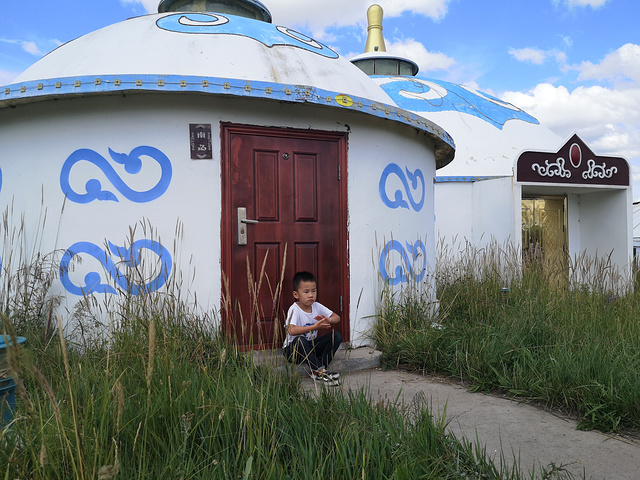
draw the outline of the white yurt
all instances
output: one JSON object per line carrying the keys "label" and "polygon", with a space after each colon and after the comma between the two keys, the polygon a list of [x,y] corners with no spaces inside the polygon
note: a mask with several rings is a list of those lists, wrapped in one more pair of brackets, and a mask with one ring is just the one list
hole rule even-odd
{"label": "white yurt", "polygon": [[599,259],[618,273],[615,277],[624,283],[629,275],[632,250],[632,197],[629,166],[625,159],[597,156],[576,134],[567,139],[560,138],[533,117],[517,107],[492,96],[464,86],[441,80],[415,77],[419,67],[412,61],[386,52],[382,29],[382,8],[375,4],[368,11],[369,31],[365,53],[352,58],[352,62],[366,73],[402,108],[418,114],[438,124],[451,134],[456,144],[455,160],[438,169],[436,180],[436,236],[447,252],[454,254],[493,246],[521,249],[526,258],[541,256],[567,262],[580,258]]}
{"label": "white yurt", "polygon": [[[53,255],[57,276],[54,287],[63,297],[61,312],[69,319],[81,298],[105,299],[178,289],[181,296],[204,310],[217,312],[216,319],[245,348],[268,348],[281,342],[282,313],[292,301],[290,282],[295,270],[312,270],[318,278],[318,299],[341,316],[340,332],[354,346],[368,344],[381,285],[401,286],[424,278],[435,262],[434,174],[454,158],[454,144],[450,136],[436,124],[402,108],[373,80],[335,51],[300,32],[274,24],[267,8],[257,0],[162,0],[156,13],[116,23],[58,47],[0,90],[0,205],[5,213],[1,259],[4,276],[16,268],[16,249]],[[397,210],[393,202],[412,206]],[[17,246],[12,231],[22,234]]]}

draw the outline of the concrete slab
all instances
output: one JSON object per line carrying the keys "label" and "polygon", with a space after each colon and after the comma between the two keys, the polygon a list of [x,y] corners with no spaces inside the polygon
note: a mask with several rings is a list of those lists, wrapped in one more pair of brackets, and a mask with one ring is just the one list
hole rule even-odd
{"label": "concrete slab", "polygon": [[[353,372],[380,367],[380,352],[370,347],[351,348],[346,345],[341,345],[334,358],[329,369],[333,371],[344,372]],[[294,366],[288,365],[282,353],[282,349],[272,349],[274,350],[253,351],[253,360],[255,365],[263,365],[270,366],[282,373],[293,370],[302,375],[306,375],[307,371],[304,366]]]}

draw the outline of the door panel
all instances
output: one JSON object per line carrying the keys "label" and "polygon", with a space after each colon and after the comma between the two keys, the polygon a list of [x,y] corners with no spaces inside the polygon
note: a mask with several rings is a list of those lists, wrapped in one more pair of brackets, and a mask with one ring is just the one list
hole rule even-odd
{"label": "door panel", "polygon": [[[243,348],[266,348],[282,346],[285,312],[293,301],[291,282],[294,272],[301,270],[311,270],[318,279],[318,300],[340,315],[343,320],[338,327],[344,338],[348,339],[348,310],[340,311],[341,305],[347,305],[346,202],[346,182],[341,181],[338,172],[346,167],[346,135],[337,133],[261,128],[236,125],[223,125],[222,137],[223,141],[223,271],[228,287],[224,289],[224,327]],[[246,219],[258,222],[238,225],[238,207],[246,207]],[[247,234],[247,245],[238,245],[238,229]]]}
{"label": "door panel", "polygon": [[297,242],[295,245],[295,271],[303,271],[318,272],[318,242],[308,243],[303,243]]}
{"label": "door panel", "polygon": [[555,286],[562,287],[566,285],[568,278],[567,239],[566,214],[566,197],[548,197],[526,198],[522,199],[523,257],[525,264],[534,264],[541,267],[549,281]]}
{"label": "door panel", "polygon": [[278,152],[255,152],[255,165],[256,169],[255,176],[259,181],[255,183],[256,195],[256,200],[255,204],[257,213],[256,219],[260,221],[278,221],[279,188],[278,181],[279,176],[278,167]]}
{"label": "door panel", "polygon": [[294,160],[294,172],[295,190],[294,194],[295,210],[295,222],[301,222],[305,221],[312,222],[318,222],[317,209],[318,202],[317,181],[317,160],[315,156],[296,154]]}

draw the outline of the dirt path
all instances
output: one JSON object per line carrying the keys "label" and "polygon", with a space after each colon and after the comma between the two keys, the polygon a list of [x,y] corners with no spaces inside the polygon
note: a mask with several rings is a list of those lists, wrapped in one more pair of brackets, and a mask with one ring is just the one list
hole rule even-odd
{"label": "dirt path", "polygon": [[[431,405],[432,412],[437,416],[446,411],[448,430],[459,438],[463,436],[473,443],[478,438],[490,456],[498,463],[502,451],[509,464],[519,457],[521,472],[529,472],[534,468],[539,472],[539,467],[551,464],[562,465],[577,478],[600,480],[631,480],[640,479],[640,440],[632,438],[577,430],[575,421],[545,411],[537,407],[521,403],[502,397],[469,392],[462,386],[411,373],[371,369],[344,373],[342,387],[351,389],[366,388],[373,401],[380,400],[406,405],[417,401]],[[314,389],[313,380],[304,378],[302,383],[310,390]]]}

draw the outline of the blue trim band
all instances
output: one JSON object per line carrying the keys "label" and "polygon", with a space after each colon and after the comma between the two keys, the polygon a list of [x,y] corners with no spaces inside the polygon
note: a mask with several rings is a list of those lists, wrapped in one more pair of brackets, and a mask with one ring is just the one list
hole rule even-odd
{"label": "blue trim band", "polygon": [[438,125],[416,114],[400,108],[361,97],[348,95],[307,86],[211,77],[168,75],[101,75],[57,78],[32,81],[0,87],[0,108],[6,108],[20,104],[46,100],[73,95],[96,95],[128,92],[193,92],[217,95],[229,95],[238,97],[261,98],[296,103],[307,103],[337,108],[344,108],[412,126],[429,134],[436,140],[436,165],[440,168],[451,162],[455,153],[455,144],[451,136]]}
{"label": "blue trim band", "polygon": [[496,179],[505,178],[509,178],[509,176],[503,176],[444,176],[436,177],[436,183],[471,183],[481,181]]}

